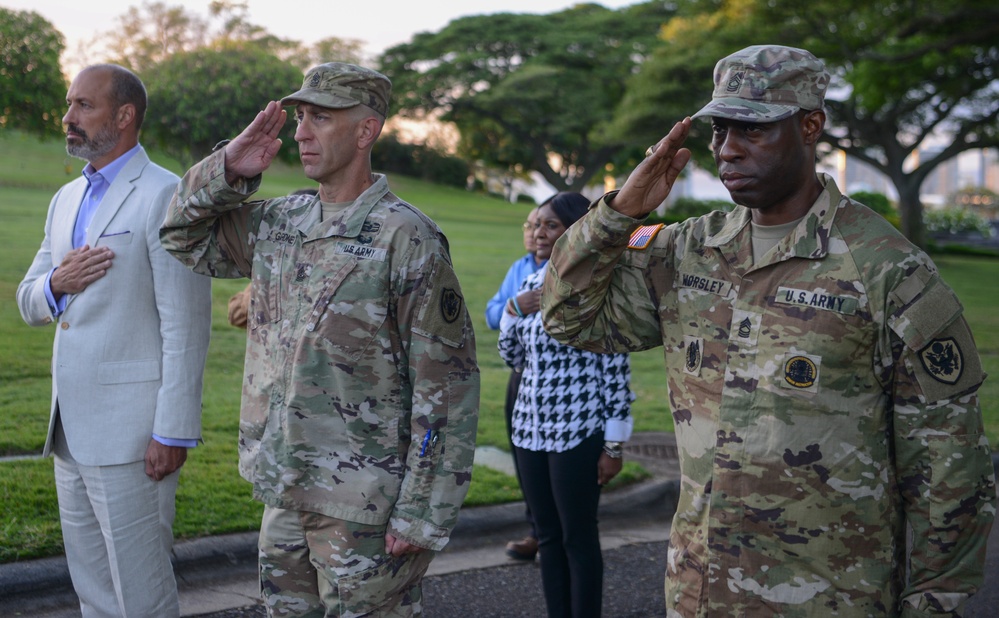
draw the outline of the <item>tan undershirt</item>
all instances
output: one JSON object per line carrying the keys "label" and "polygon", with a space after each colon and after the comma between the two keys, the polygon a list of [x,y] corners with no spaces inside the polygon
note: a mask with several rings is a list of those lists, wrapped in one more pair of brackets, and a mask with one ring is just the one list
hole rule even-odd
{"label": "tan undershirt", "polygon": [[341,212],[354,202],[344,202],[330,203],[321,201],[321,221],[325,221],[330,219]]}
{"label": "tan undershirt", "polygon": [[754,264],[759,263],[766,254],[772,249],[797,226],[801,219],[787,223],[773,226],[765,226],[756,224],[751,222],[751,238]]}

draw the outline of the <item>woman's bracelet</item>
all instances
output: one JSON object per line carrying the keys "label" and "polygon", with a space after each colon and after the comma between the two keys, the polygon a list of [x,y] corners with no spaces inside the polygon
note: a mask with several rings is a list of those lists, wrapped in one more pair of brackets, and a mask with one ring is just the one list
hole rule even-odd
{"label": "woman's bracelet", "polygon": [[512,308],[515,314],[519,317],[523,318],[524,314],[518,304],[515,296],[511,297],[508,303]]}

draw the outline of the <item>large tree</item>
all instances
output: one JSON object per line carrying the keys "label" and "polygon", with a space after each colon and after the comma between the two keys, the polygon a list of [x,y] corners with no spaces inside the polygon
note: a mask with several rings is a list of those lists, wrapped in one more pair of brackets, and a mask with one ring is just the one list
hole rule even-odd
{"label": "large tree", "polygon": [[[246,44],[233,43],[216,49],[205,48],[173,54],[144,72],[142,76],[148,90],[149,110],[144,127],[144,140],[160,147],[183,163],[185,167],[207,155],[218,141],[236,136],[270,100],[295,91],[301,86],[302,72],[296,66]],[[294,123],[289,122],[283,131],[281,157],[288,159],[295,157]]]}
{"label": "large tree", "polygon": [[121,15],[116,18],[116,24],[114,28],[96,35],[92,45],[102,42],[106,49],[105,55],[108,60],[125,66],[139,73],[174,54],[204,46],[207,42],[209,23],[203,18],[187,11],[181,6],[169,6],[162,2],[145,2],[140,6],[131,6]]}
{"label": "large tree", "polygon": [[[435,118],[454,123],[461,132],[465,154],[506,169],[519,168],[538,171],[558,190],[579,190],[623,149],[620,144],[603,144],[594,138],[624,93],[627,80],[655,44],[659,25],[673,14],[668,2],[649,2],[614,11],[595,4],[581,4],[567,10],[547,15],[499,13],[454,19],[441,32],[417,34],[410,42],[388,49],[379,60],[380,68],[393,80],[395,105],[402,116],[416,118]],[[481,139],[470,137],[471,132],[488,132]]]}
{"label": "large tree", "polygon": [[[925,242],[919,189],[929,172],[965,150],[999,146],[999,84],[996,73],[999,66],[999,6],[990,0],[719,0],[709,1],[685,0],[678,16],[663,27],[662,44],[632,84],[607,137],[652,140],[663,133],[665,125],[694,111],[711,97],[711,69],[717,59],[749,44],[780,43],[808,49],[824,60],[834,77],[826,103],[829,119],[824,142],[880,170],[892,181],[898,193],[903,232],[920,246]],[[707,125],[696,122],[695,152],[706,154]],[[940,141],[942,148],[922,151],[922,146]]]}
{"label": "large tree", "polygon": [[207,3],[207,15],[190,12],[182,6],[173,6],[161,1],[145,2],[140,6],[133,6],[116,18],[116,27],[96,35],[90,46],[103,46],[105,58],[140,73],[175,54],[205,48],[218,48],[235,44],[245,44],[289,62],[303,70],[321,62],[334,61],[359,62],[363,45],[361,40],[329,37],[310,45],[295,40],[283,39],[272,34],[263,27],[250,22],[247,2],[237,0],[214,0]]}
{"label": "large tree", "polygon": [[[107,59],[132,68],[144,81],[149,92],[150,105],[144,128],[144,140],[161,148],[187,165],[207,155],[218,141],[238,134],[268,101],[298,89],[305,69],[319,62],[331,60],[357,61],[361,47],[360,40],[328,38],[311,45],[279,38],[249,21],[246,1],[215,0],[207,4],[207,17],[161,2],[145,2],[139,7],[131,7],[117,19],[117,27],[96,37],[105,46]],[[283,129],[281,158],[296,159],[293,123]]]}
{"label": "large tree", "polygon": [[46,20],[35,12],[15,11],[0,7],[0,128],[21,130],[44,137],[60,135],[62,114],[65,107],[66,85],[60,69],[60,55],[64,47],[63,36]]}

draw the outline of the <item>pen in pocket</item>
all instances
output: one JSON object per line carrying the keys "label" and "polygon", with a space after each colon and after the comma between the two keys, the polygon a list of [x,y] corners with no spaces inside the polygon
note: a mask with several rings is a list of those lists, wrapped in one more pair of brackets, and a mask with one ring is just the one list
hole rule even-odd
{"label": "pen in pocket", "polygon": [[426,455],[427,447],[430,442],[432,433],[433,433],[431,429],[428,429],[422,441],[421,448],[419,453],[419,457],[423,457]]}

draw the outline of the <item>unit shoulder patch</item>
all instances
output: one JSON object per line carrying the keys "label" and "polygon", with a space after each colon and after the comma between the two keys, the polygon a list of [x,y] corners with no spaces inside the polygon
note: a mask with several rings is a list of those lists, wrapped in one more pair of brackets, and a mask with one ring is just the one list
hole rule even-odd
{"label": "unit shoulder patch", "polygon": [[422,337],[440,342],[452,348],[459,348],[464,346],[466,338],[467,310],[456,275],[444,258],[438,257],[427,266],[429,273],[425,281],[429,283],[423,291],[423,298],[416,318],[412,328],[413,333]]}
{"label": "unit shoulder patch", "polygon": [[955,384],[960,380],[964,367],[963,355],[959,345],[953,337],[947,337],[933,340],[919,352],[919,357],[924,369],[931,377],[940,382],[951,385]]}
{"label": "unit shoulder patch", "polygon": [[463,301],[462,297],[455,289],[446,287],[442,289],[440,300],[441,315],[445,322],[452,323],[456,321],[460,315]]}

